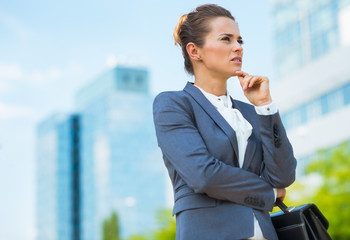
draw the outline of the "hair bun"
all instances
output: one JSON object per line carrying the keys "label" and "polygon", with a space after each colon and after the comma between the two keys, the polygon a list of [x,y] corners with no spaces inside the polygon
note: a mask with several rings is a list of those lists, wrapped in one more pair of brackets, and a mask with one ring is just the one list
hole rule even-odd
{"label": "hair bun", "polygon": [[183,14],[185,15],[182,15],[178,21],[177,25],[175,27],[173,35],[175,44],[176,46],[176,44],[180,46],[181,48],[182,46],[182,44],[180,36],[181,30],[181,28],[185,21],[187,20],[188,14]]}

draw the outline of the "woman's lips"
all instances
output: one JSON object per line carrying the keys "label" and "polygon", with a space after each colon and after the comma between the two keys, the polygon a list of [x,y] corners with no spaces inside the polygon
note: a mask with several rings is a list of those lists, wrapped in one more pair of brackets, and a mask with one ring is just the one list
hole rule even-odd
{"label": "woman's lips", "polygon": [[230,60],[233,61],[233,62],[241,64],[242,62],[242,57],[238,56],[235,57]]}

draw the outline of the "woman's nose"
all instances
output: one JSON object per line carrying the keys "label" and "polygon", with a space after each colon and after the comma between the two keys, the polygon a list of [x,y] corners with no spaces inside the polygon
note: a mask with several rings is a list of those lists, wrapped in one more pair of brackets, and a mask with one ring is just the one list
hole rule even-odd
{"label": "woman's nose", "polygon": [[239,42],[235,42],[234,47],[233,45],[233,49],[235,52],[239,52],[243,51],[242,43],[241,45]]}

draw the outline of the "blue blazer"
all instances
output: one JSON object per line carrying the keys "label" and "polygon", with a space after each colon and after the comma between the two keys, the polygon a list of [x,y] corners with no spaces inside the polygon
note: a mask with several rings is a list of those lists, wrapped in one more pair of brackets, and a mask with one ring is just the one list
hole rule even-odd
{"label": "blue blazer", "polygon": [[257,115],[254,106],[232,99],[233,107],[238,109],[254,128],[249,139],[242,168],[238,164],[238,148],[235,132],[216,109],[192,83],[188,83],[183,91],[162,92],[154,100],[153,110],[154,120],[158,144],[162,152],[164,161],[173,185],[175,203],[172,214],[176,214],[176,240],[222,240],[245,239],[254,235],[254,213],[258,220],[265,239],[278,239],[271,221],[269,214],[274,205],[274,195],[273,188],[285,188],[294,182],[296,163],[291,145],[288,139],[280,118],[279,113],[267,116]]}

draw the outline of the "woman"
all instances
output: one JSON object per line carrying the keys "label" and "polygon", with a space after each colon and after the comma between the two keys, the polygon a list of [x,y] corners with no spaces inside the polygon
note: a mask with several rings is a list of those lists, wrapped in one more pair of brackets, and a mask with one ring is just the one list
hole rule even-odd
{"label": "woman", "polygon": [[[242,41],[237,23],[228,10],[216,5],[209,4],[200,6],[194,11],[181,17],[174,31],[175,42],[181,47],[187,72],[194,75],[194,83],[187,83],[183,91],[161,93],[154,99],[154,120],[158,142],[163,154],[163,158],[173,185],[175,202],[173,212],[176,216],[177,227],[176,232],[176,240],[278,239],[268,213],[273,207],[276,198],[285,198],[285,188],[294,181],[296,164],[292,148],[288,140],[278,112],[271,99],[268,78],[259,76],[253,76],[241,71],[243,50]],[[231,99],[227,91],[227,80],[233,76],[237,76],[244,93],[252,105]]]}

